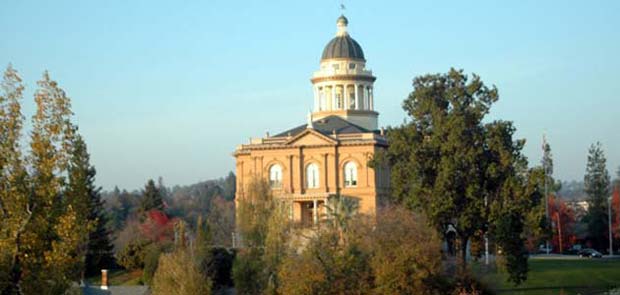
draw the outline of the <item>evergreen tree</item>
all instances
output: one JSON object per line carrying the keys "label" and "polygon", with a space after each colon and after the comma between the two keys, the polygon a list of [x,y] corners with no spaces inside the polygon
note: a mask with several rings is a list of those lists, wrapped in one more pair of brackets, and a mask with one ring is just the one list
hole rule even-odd
{"label": "evergreen tree", "polygon": [[143,192],[143,195],[140,206],[141,212],[147,212],[154,209],[157,210],[163,210],[164,208],[162,196],[160,190],[152,179],[149,179],[147,183]]}
{"label": "evergreen tree", "polygon": [[84,250],[84,257],[85,261],[84,270],[86,274],[97,274],[101,268],[110,268],[113,261],[113,246],[110,240],[110,232],[107,228],[108,219],[105,213],[104,202],[101,198],[101,188],[95,185],[96,170],[90,163],[90,157],[88,153],[86,145],[81,136],[76,135],[74,140],[68,173],[68,188],[66,193],[69,204],[79,209],[79,218],[85,222],[91,222],[92,228],[88,235],[88,240]]}
{"label": "evergreen tree", "polygon": [[226,178],[224,180],[223,197],[227,200],[234,200],[236,192],[236,177],[234,173],[230,172]]}
{"label": "evergreen tree", "polygon": [[201,265],[201,270],[204,270],[206,268],[202,268],[202,266],[207,266],[203,263],[208,261],[209,257],[210,250],[213,244],[212,239],[212,233],[210,225],[207,220],[200,216],[197,219],[195,244],[196,258],[204,265]]}
{"label": "evergreen tree", "polygon": [[584,179],[585,191],[588,197],[588,212],[586,218],[588,226],[589,237],[595,248],[600,250],[605,249],[608,237],[607,232],[608,228],[607,199],[609,196],[610,176],[606,167],[606,160],[600,141],[590,146],[587,162],[586,172]]}

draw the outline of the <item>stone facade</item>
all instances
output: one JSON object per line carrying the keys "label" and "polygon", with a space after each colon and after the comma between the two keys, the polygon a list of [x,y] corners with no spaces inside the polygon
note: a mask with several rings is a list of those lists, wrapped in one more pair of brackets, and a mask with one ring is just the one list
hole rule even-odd
{"label": "stone facade", "polygon": [[[251,139],[249,143],[238,146],[233,155],[236,159],[237,191],[236,200],[244,198],[249,185],[254,178],[261,178],[269,181],[275,197],[290,204],[290,216],[294,221],[306,224],[315,224],[324,213],[324,205],[330,197],[338,195],[358,200],[360,213],[373,214],[389,192],[389,170],[382,168],[370,168],[369,162],[379,150],[387,147],[386,137],[377,128],[378,113],[374,109],[373,84],[375,79],[371,71],[366,69],[364,56],[358,43],[349,36],[346,29],[348,22],[345,17],[340,17],[337,22],[338,28],[337,36],[325,48],[319,71],[313,74],[312,81],[315,92],[313,113],[309,115],[307,124],[289,130],[277,135]],[[345,48],[349,43],[353,48]]]}

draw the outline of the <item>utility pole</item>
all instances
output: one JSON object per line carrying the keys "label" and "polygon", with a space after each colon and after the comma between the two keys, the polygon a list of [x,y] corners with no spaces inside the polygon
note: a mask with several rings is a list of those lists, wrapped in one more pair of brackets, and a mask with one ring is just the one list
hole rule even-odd
{"label": "utility pole", "polygon": [[556,212],[558,227],[559,245],[559,250],[560,254],[562,253],[563,249],[563,243],[562,236],[561,223],[560,216],[559,212]]}
{"label": "utility pole", "polygon": [[609,255],[612,256],[613,256],[613,248],[612,229],[612,213],[611,209],[612,203],[612,198],[611,195],[608,199],[608,215],[609,241]]}
{"label": "utility pole", "polygon": [[[485,265],[488,265],[489,263],[489,252],[488,233],[488,227],[487,225],[487,229],[484,234],[485,246]],[[484,200],[485,202],[485,207],[487,211],[487,217],[488,215],[488,199],[486,195]]]}
{"label": "utility pole", "polygon": [[[548,147],[546,139],[546,135],[543,135],[543,158],[544,180],[544,189],[545,199],[544,197],[545,205],[545,217],[546,223],[549,227],[550,224],[548,202],[548,175],[549,171],[548,166]],[[545,248],[547,256],[550,253],[549,248],[549,239],[547,238],[545,244]]]}

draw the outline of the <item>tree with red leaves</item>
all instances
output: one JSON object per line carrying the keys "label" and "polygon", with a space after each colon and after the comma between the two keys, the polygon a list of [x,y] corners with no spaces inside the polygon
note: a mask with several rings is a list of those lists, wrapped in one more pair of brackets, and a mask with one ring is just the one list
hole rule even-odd
{"label": "tree with red leaves", "polygon": [[560,253],[569,248],[575,241],[575,235],[574,231],[576,222],[575,213],[561,197],[550,195],[549,200],[549,216],[552,222],[553,228],[552,227],[553,234],[552,241],[553,250]]}
{"label": "tree with red leaves", "polygon": [[617,184],[614,188],[614,190],[612,196],[612,215],[613,219],[612,226],[612,230],[614,239],[620,239],[620,184]]}
{"label": "tree with red leaves", "polygon": [[178,220],[177,218],[170,218],[165,212],[158,210],[154,209],[146,212],[146,217],[144,221],[141,225],[141,230],[144,236],[149,240],[155,242],[171,241],[174,240],[174,226]]}

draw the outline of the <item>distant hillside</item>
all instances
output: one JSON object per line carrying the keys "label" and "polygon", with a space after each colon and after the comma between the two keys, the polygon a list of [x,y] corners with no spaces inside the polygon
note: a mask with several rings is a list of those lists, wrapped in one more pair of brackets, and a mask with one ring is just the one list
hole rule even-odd
{"label": "distant hillside", "polygon": [[583,181],[576,181],[561,181],[561,188],[559,192],[559,195],[566,200],[575,201],[579,201],[586,200],[587,196],[584,191],[584,185]]}

